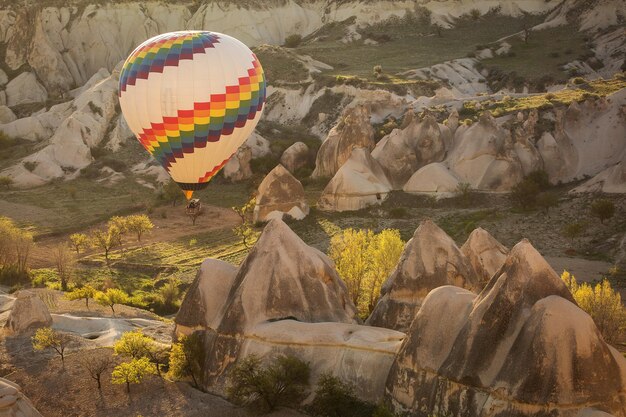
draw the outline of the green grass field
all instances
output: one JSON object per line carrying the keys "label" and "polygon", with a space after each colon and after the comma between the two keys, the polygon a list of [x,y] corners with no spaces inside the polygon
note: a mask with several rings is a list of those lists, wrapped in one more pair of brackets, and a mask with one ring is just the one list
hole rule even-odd
{"label": "green grass field", "polygon": [[[345,45],[340,40],[345,32],[345,24],[337,23],[329,25],[314,35],[314,37],[324,36],[324,40],[310,41],[296,49],[298,53],[307,54],[334,67],[330,75],[356,76],[374,80],[372,70],[375,65],[381,65],[385,74],[393,74],[411,69],[434,65],[448,60],[465,57],[475,50],[476,45],[487,44],[523,29],[523,21],[519,19],[491,14],[477,20],[461,19],[453,29],[442,30],[439,37],[434,27],[399,19],[370,26],[362,30],[364,37],[383,39],[385,35],[391,39],[377,45],[367,45],[362,40]],[[535,16],[530,19],[532,24],[538,23],[543,17]]]}

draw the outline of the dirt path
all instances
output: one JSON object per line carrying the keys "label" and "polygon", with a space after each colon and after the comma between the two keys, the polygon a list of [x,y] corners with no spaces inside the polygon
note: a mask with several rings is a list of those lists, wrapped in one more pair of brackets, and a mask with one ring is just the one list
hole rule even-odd
{"label": "dirt path", "polygon": [[607,271],[612,267],[612,264],[607,262],[577,258],[550,256],[545,256],[546,260],[559,275],[565,270],[566,270],[575,276],[578,281],[591,282],[602,280],[606,275]]}
{"label": "dirt path", "polygon": [[[154,225],[152,231],[142,236],[141,242],[136,242],[136,237],[130,234],[125,237],[124,249],[146,246],[156,242],[163,242],[172,241],[187,236],[192,236],[209,231],[227,228],[232,228],[240,222],[239,218],[231,209],[205,205],[203,214],[197,219],[195,227],[185,213],[185,208],[181,205],[174,207],[168,205],[156,209],[149,216]],[[31,268],[45,268],[54,266],[53,249],[57,244],[68,241],[69,235],[58,235],[38,240],[31,253],[30,262]],[[92,230],[106,227],[105,222],[82,231],[87,234]],[[92,249],[80,254],[80,258],[96,251]]]}

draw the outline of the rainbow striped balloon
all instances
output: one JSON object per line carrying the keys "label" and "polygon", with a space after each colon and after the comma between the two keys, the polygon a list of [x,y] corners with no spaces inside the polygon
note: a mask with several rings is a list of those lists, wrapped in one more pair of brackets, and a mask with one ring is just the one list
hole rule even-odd
{"label": "rainbow striped balloon", "polygon": [[266,95],[266,82],[263,70],[254,53],[240,41],[223,34],[204,31],[182,31],[159,35],[146,41],[134,50],[127,59],[120,74],[119,91],[120,106],[129,127],[143,146],[169,173],[190,199],[194,190],[202,189],[245,141],[253,131],[261,115]]}

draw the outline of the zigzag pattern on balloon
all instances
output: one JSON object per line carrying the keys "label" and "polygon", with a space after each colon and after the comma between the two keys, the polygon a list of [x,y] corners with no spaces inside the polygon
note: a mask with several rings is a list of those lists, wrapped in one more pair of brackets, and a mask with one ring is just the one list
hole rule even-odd
{"label": "zigzag pattern on balloon", "polygon": [[219,43],[219,35],[209,32],[195,32],[193,33],[171,33],[157,37],[154,41],[142,46],[133,52],[129,58],[125,63],[121,72],[119,88],[119,95],[126,91],[128,85],[134,86],[137,79],[147,79],[150,73],[162,73],[165,66],[178,66],[179,61],[184,60],[193,60],[193,54],[204,54],[206,48],[214,48],[214,44]]}
{"label": "zigzag pattern on balloon", "polygon": [[223,94],[211,94],[210,101],[195,103],[193,109],[178,110],[176,117],[164,117],[161,123],[151,123],[151,128],[145,129],[139,135],[139,140],[142,144],[155,158],[167,170],[177,158],[183,158],[185,153],[193,153],[195,148],[205,148],[208,142],[217,142],[224,136],[232,134],[235,129],[243,127],[248,120],[253,120],[258,112],[262,110],[265,97],[265,78],[262,68],[255,55],[252,68],[248,69],[248,77],[239,77],[239,85],[227,86]]}

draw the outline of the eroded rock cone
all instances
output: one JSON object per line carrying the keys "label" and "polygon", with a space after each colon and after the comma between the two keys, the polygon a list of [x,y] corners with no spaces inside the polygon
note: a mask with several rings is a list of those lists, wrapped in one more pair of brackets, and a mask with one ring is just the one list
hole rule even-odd
{"label": "eroded rock cone", "polygon": [[[464,130],[458,129],[455,136],[455,146],[447,159],[449,166],[457,175],[461,182],[468,182],[474,189],[481,190],[502,191],[509,190],[523,179],[524,173],[522,164],[518,155],[515,151],[510,132],[499,126],[489,112],[484,112],[480,117],[478,122]],[[528,161],[529,166],[534,164]]]}
{"label": "eroded rock cone", "polygon": [[35,293],[28,291],[19,291],[7,320],[5,327],[16,333],[38,328],[51,326],[52,320],[48,309],[41,299]]}
{"label": "eroded rock cone", "polygon": [[395,129],[378,143],[372,155],[382,166],[394,189],[401,189],[415,172],[420,168],[430,163],[442,161],[451,142],[451,134],[449,129],[445,126],[437,123],[433,115],[427,114],[421,119],[413,114],[411,109],[405,117],[402,129]]}
{"label": "eroded rock cone", "polygon": [[0,378],[0,416],[5,417],[43,417],[35,408],[29,399],[21,392],[21,388],[16,384],[3,378]]}
{"label": "eroded rock cone", "polygon": [[329,133],[319,150],[316,159],[316,167],[312,175],[313,178],[329,178],[335,175],[338,170],[345,162],[349,158],[353,148],[358,147],[368,148],[371,152],[375,145],[374,136],[374,130],[370,121],[370,109],[362,104],[346,109],[340,119],[340,121]]}
{"label": "eroded rock cone", "polygon": [[[206,352],[205,369],[205,386],[210,387],[223,376],[225,371],[238,357],[241,344],[257,325],[287,319],[310,323],[325,322],[356,323],[356,309],[350,299],[345,285],[338,275],[331,261],[325,254],[305,244],[283,221],[276,219],[269,222],[256,244],[239,268],[223,308],[220,321],[216,329],[206,328],[204,332]],[[189,308],[183,304],[181,311]]]}
{"label": "eroded rock cone", "polygon": [[215,259],[206,259],[202,263],[196,277],[187,292],[175,319],[177,334],[191,334],[194,330],[215,329],[220,324],[224,308],[237,273],[237,268],[229,263]]}
{"label": "eroded rock cone", "polygon": [[614,349],[605,343],[591,318],[576,306],[569,291],[558,276],[529,242],[524,240],[512,249],[504,265],[478,297],[462,289],[448,286],[435,289],[425,299],[400,350],[387,380],[386,395],[396,412],[435,414],[443,412],[453,416],[478,416],[487,414],[495,416],[554,416],[595,415],[593,408],[622,417],[626,414],[626,360]]}
{"label": "eroded rock cone", "polygon": [[482,281],[485,285],[504,263],[508,254],[508,249],[499,242],[487,231],[479,227],[474,229],[466,241],[461,248],[462,253],[466,256],[480,277]]}
{"label": "eroded rock cone", "polygon": [[265,221],[275,218],[282,218],[283,214],[286,213],[297,219],[303,219],[309,212],[309,208],[305,196],[302,184],[286,169],[279,163],[273,170],[268,173],[259,186],[253,216],[254,222],[261,221]]}
{"label": "eroded rock cone", "polygon": [[338,171],[333,178],[325,188],[317,205],[319,209],[330,211],[342,211],[359,210],[375,204],[381,204],[392,190],[391,185],[387,179],[379,163],[372,157],[366,148],[354,148],[350,157]]}
{"label": "eroded rock cone", "polygon": [[309,147],[305,143],[301,142],[296,142],[293,144],[284,151],[280,159],[280,163],[288,170],[292,173],[296,173],[297,170],[306,166],[308,162],[309,158]]}
{"label": "eroded rock cone", "polygon": [[414,233],[413,237],[406,245],[396,269],[382,286],[380,299],[367,321],[368,325],[388,328],[401,331],[407,330],[420,307],[423,300],[432,289],[446,285],[453,285],[475,291],[479,291],[481,287],[478,276],[467,259],[449,236],[431,221],[427,220],[421,223]]}

